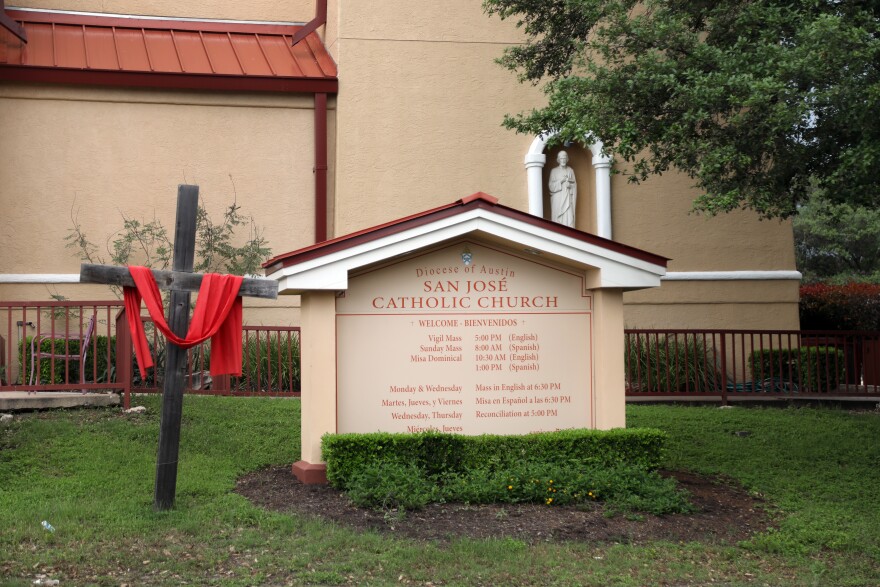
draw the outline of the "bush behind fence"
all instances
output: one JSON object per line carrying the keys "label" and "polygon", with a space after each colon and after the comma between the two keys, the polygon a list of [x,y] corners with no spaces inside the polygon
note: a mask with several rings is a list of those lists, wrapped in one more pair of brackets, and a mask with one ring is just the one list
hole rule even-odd
{"label": "bush behind fence", "polygon": [[[299,391],[301,382],[299,332],[288,330],[265,330],[255,331],[245,329],[242,343],[242,376],[232,378],[231,392],[254,392],[291,393]],[[116,337],[98,335],[90,342],[85,365],[86,381],[90,383],[106,383],[114,380],[116,360]],[[137,391],[155,391],[162,388],[164,380],[165,342],[156,337],[147,324],[148,342],[155,363],[142,378],[134,355],[131,360],[132,386]],[[37,385],[59,385],[79,382],[81,366],[78,360],[52,359],[43,357],[38,359],[39,373]],[[202,391],[211,389],[212,380],[208,375],[211,351],[209,341],[188,350],[187,389]],[[46,353],[78,355],[81,341],[56,338],[41,340],[40,351]],[[24,384],[29,380],[31,371],[31,336],[18,344],[19,383]]]}

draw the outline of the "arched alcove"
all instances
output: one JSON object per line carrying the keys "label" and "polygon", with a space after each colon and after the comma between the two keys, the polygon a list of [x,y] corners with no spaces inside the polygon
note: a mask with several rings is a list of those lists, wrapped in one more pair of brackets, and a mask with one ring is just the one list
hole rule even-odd
{"label": "arched alcove", "polygon": [[[572,152],[572,148],[593,154],[590,162],[593,168],[587,176],[583,175],[575,168],[579,185],[579,191],[583,194],[589,194],[589,205],[586,198],[580,198],[580,211],[577,215],[579,221],[583,218],[588,218],[586,227],[578,224],[578,228],[608,239],[612,239],[610,173],[611,173],[611,158],[602,154],[602,143],[593,139],[591,135],[585,134],[583,143],[587,148],[573,146],[566,149]],[[529,198],[529,213],[544,218],[547,198],[546,175],[555,163],[555,155],[561,147],[552,149],[546,153],[547,143],[557,133],[548,133],[537,136],[531,144],[524,161],[527,174],[527,186]]]}

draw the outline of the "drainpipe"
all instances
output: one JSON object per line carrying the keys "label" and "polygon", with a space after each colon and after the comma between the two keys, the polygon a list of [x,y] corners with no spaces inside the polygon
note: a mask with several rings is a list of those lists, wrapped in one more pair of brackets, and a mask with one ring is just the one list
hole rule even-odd
{"label": "drainpipe", "polygon": [[8,16],[5,11],[5,0],[0,0],[0,27],[4,28],[17,37],[24,43],[28,43],[26,34],[22,26],[16,21]]}
{"label": "drainpipe", "polygon": [[327,0],[317,0],[316,5],[316,17],[304,25],[292,38],[292,47],[298,43],[311,33],[315,31],[320,26],[326,24],[327,18]]}
{"label": "drainpipe", "polygon": [[314,98],[315,102],[314,111],[315,121],[314,125],[315,131],[315,164],[314,168],[315,178],[315,239],[317,243],[327,240],[327,181],[328,159],[327,120],[327,93],[315,93]]}
{"label": "drainpipe", "polygon": [[[315,163],[313,170],[315,174],[315,239],[316,243],[327,241],[327,174],[328,168],[327,141],[327,93],[314,93]],[[296,45],[319,27],[326,24],[327,18],[327,0],[316,0],[316,13],[314,18],[303,26],[292,38],[292,46]]]}

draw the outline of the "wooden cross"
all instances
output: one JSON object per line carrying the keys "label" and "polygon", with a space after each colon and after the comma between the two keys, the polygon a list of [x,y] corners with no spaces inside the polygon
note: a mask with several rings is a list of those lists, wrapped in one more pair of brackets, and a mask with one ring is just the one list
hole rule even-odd
{"label": "wooden cross", "polygon": [[[168,324],[173,333],[182,338],[186,336],[189,325],[190,292],[198,291],[203,275],[193,273],[199,186],[179,185],[172,267],[171,271],[152,271],[159,288],[171,291]],[[158,510],[170,509],[174,504],[176,485],[184,382],[187,365],[187,351],[168,341],[166,345],[166,364],[154,496],[154,508]],[[133,287],[134,283],[127,267],[84,264],[81,267],[80,282]],[[273,299],[277,298],[277,283],[272,280],[245,278],[237,295]]]}

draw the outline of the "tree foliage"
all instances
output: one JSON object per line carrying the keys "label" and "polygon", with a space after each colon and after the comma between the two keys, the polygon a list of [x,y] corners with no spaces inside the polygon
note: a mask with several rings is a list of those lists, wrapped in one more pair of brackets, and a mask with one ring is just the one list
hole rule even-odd
{"label": "tree foliage", "polygon": [[846,203],[833,203],[816,191],[803,205],[793,223],[798,268],[803,273],[805,282],[830,281],[841,283],[852,281],[878,281],[880,277],[880,210]]}
{"label": "tree foliage", "polygon": [[703,193],[695,202],[695,209],[711,213],[751,207],[765,217],[788,217],[816,185],[836,201],[875,205],[880,194],[880,118],[876,114],[880,100],[880,3],[831,0],[483,0],[488,13],[515,20],[526,34],[526,43],[508,48],[499,62],[518,73],[521,81],[542,85],[549,101],[545,107],[506,117],[505,126],[526,133],[558,132],[556,140],[576,140],[588,134],[602,141],[607,152],[627,163],[625,172],[633,182],[675,168],[689,175]]}

